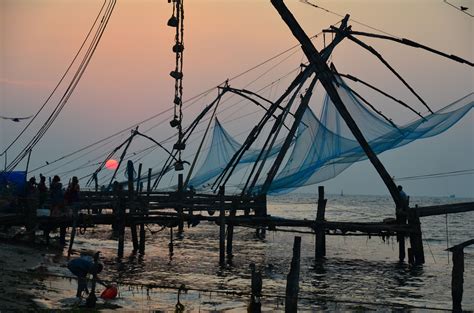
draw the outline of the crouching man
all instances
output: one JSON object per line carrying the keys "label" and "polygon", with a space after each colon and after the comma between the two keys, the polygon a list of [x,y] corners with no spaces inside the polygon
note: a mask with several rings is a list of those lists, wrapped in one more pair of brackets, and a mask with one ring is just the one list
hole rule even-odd
{"label": "crouching man", "polygon": [[76,297],[81,298],[83,292],[89,293],[87,286],[88,275],[93,275],[93,279],[101,284],[106,285],[96,276],[101,272],[103,268],[102,264],[98,262],[98,252],[93,260],[91,257],[85,256],[71,260],[67,266],[71,273],[77,277],[78,281],[78,285],[77,290]]}

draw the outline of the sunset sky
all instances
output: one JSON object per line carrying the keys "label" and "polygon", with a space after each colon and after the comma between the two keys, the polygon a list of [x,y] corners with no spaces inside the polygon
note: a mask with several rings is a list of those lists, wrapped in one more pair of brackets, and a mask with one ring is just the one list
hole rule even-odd
{"label": "sunset sky", "polygon": [[[165,26],[173,8],[165,0],[118,0],[107,28],[91,62],[77,88],[58,118],[32,154],[30,170],[172,107],[174,82],[168,73],[174,68],[174,55],[171,50],[174,39],[174,29]],[[56,84],[79,48],[103,2],[95,0],[68,1],[60,0],[0,0],[0,116],[29,116],[35,114]],[[185,0],[184,100],[197,95],[297,44],[296,40],[268,0]],[[350,13],[354,30],[375,32],[355,22],[361,22],[399,37],[408,38],[434,48],[472,61],[474,57],[473,18],[438,0],[371,1],[365,0],[316,0],[311,2],[342,15]],[[435,111],[474,90],[474,71],[469,67],[420,50],[374,39],[362,39],[379,51],[425,99]],[[399,177],[436,173],[474,168],[474,123],[471,111],[463,120],[445,133],[381,155],[381,159],[392,176]],[[343,42],[335,50],[332,60],[341,72],[354,74],[411,103],[424,113],[424,109],[377,59],[351,42]],[[370,163],[365,161],[351,167],[335,179],[325,183],[329,192],[339,193],[343,189],[346,194],[388,194]],[[439,195],[474,196],[474,176],[468,175],[448,178],[403,182],[407,193],[414,195]],[[296,0],[286,0],[287,5],[309,35],[314,35],[342,18]],[[296,51],[263,79],[245,88],[255,91],[306,61],[301,51]],[[224,127],[236,136],[253,126],[250,118],[232,124],[232,118],[257,110],[249,104],[232,115],[223,115]],[[0,120],[0,154],[27,124]],[[164,140],[176,130],[169,128],[170,115],[166,114],[143,127],[157,126],[147,134],[158,140]],[[414,116],[394,103],[384,99],[377,107],[400,123],[414,120]],[[53,101],[14,148],[7,153],[9,159],[28,141],[53,109]],[[204,99],[184,110],[185,126],[207,104]],[[260,74],[262,69],[231,81],[232,86],[242,88]],[[275,97],[286,87],[283,81],[265,92],[268,97]],[[160,157],[155,154],[144,160],[145,168],[153,166]],[[126,138],[126,134],[101,151],[110,150]],[[323,48],[323,35],[313,40],[318,49]],[[455,4],[474,7],[474,2],[451,0]],[[307,192],[317,192],[314,186],[303,188]],[[217,94],[214,90],[206,99],[212,99]],[[237,139],[241,142],[246,138],[241,134]],[[93,172],[93,167],[80,173]],[[0,159],[3,168],[3,155]]]}

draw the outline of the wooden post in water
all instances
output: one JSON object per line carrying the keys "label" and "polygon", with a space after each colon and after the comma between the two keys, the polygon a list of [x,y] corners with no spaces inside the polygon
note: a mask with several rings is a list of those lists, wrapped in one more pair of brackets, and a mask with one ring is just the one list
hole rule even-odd
{"label": "wooden post in water", "polygon": [[[407,221],[407,216],[409,204],[409,200],[401,200],[401,204],[396,210],[396,218],[397,224],[401,225],[405,225]],[[403,262],[406,256],[405,235],[405,233],[399,232],[397,234],[397,240],[399,244],[399,262]],[[409,255],[409,262],[410,262],[415,259],[414,258],[413,249],[410,250],[411,255]]]}
{"label": "wooden post in water", "polygon": [[78,214],[78,207],[74,206],[73,209],[73,221],[72,230],[71,230],[69,246],[68,251],[68,258],[69,258],[72,252],[72,249],[75,237],[77,224]]}
{"label": "wooden post in water", "polygon": [[125,206],[123,194],[122,185],[119,184],[117,187],[118,188],[117,192],[118,202],[117,215],[118,237],[118,250],[117,254],[118,258],[122,258],[124,254],[124,250],[125,230]]}
{"label": "wooden post in water", "polygon": [[410,233],[410,244],[413,257],[414,264],[417,265],[424,264],[425,260],[423,247],[422,238],[421,225],[419,217],[416,210],[408,210],[408,223],[414,231]]}
{"label": "wooden post in water", "polygon": [[129,217],[131,217],[130,227],[133,246],[133,252],[139,251],[138,250],[138,239],[136,226],[134,222],[133,221],[134,217],[133,216],[136,211],[134,201],[134,184],[133,180],[134,172],[133,163],[130,159],[127,163],[128,189],[128,199],[129,213]]}
{"label": "wooden post in water", "polygon": [[316,259],[324,258],[326,254],[326,242],[325,229],[323,223],[325,219],[325,209],[327,201],[324,197],[324,186],[318,186],[318,205],[317,210],[316,221],[321,223],[316,224],[316,231],[315,255]]}
{"label": "wooden post in water", "polygon": [[452,276],[452,308],[453,312],[458,313],[462,312],[463,281],[464,265],[464,251],[463,249],[467,246],[474,244],[474,238],[465,242],[447,249],[453,253],[452,258],[453,263]]}
{"label": "wooden post in water", "polygon": [[138,174],[136,182],[136,192],[138,198],[138,196],[140,191],[141,179],[142,163],[139,163]]}
{"label": "wooden post in water", "polygon": [[[151,180],[152,170],[151,168],[148,169],[147,184],[147,196],[146,201],[147,205],[142,207],[141,212],[142,210],[142,218],[144,218],[148,210],[148,206],[150,201],[151,184]],[[139,252],[141,255],[145,254],[145,240],[146,238],[145,227],[144,223],[140,223],[140,235]]]}
{"label": "wooden post in water", "polygon": [[219,265],[224,267],[225,263],[225,199],[225,186],[220,186],[219,191],[220,199],[219,218],[220,231],[219,234]]}
{"label": "wooden post in water", "polygon": [[[227,255],[227,259],[228,263],[231,263],[233,256],[233,237],[234,225],[230,221],[227,226],[227,245],[226,249]],[[237,206],[237,202],[233,201],[231,210],[230,211],[230,216],[231,218],[236,216]]]}
{"label": "wooden post in water", "polygon": [[261,307],[262,285],[262,280],[261,273],[260,271],[256,271],[256,267],[254,263],[251,263],[249,267],[250,267],[251,271],[251,297],[249,306],[247,311],[253,313],[260,313],[261,311]]}
{"label": "wooden post in water", "polygon": [[[182,203],[184,199],[184,191],[183,174],[180,173],[178,176],[178,203]],[[182,236],[184,231],[184,230],[183,207],[180,204],[177,209],[178,215],[179,215],[178,232],[178,236]]]}
{"label": "wooden post in water", "polygon": [[174,249],[173,238],[173,228],[171,225],[170,230],[170,241],[168,247],[169,245],[169,253],[170,261],[172,257],[174,253],[173,254]]}
{"label": "wooden post in water", "polygon": [[301,241],[301,237],[297,236],[294,239],[293,254],[290,271],[287,277],[286,293],[285,306],[285,313],[295,313],[298,311],[297,308],[299,288],[299,281],[300,263]]}

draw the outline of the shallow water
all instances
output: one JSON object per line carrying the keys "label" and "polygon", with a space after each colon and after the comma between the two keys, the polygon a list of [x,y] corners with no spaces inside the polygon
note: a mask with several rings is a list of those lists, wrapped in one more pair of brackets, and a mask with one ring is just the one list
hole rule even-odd
{"label": "shallow water", "polygon": [[[140,256],[131,254],[132,248],[128,232],[125,247],[126,257],[119,262],[116,258],[117,242],[111,236],[110,227],[102,227],[88,230],[84,235],[77,235],[74,248],[76,256],[82,251],[101,250],[106,271],[100,276],[106,280],[119,282],[120,297],[112,303],[129,310],[173,310],[178,292],[167,287],[177,287],[183,284],[190,290],[181,296],[181,301],[189,311],[242,311],[246,309],[250,287],[250,263],[255,263],[263,276],[263,289],[262,310],[269,311],[283,309],[286,279],[291,259],[293,239],[295,235],[302,236],[302,244],[299,310],[304,311],[368,308],[389,311],[394,308],[422,307],[445,309],[451,309],[451,264],[446,250],[448,233],[449,247],[474,237],[474,212],[449,215],[443,216],[422,218],[426,265],[414,268],[398,263],[398,249],[395,238],[382,239],[378,237],[353,237],[327,236],[327,260],[317,265],[314,260],[314,235],[277,232],[268,232],[265,240],[257,240],[252,229],[236,228],[234,232],[234,257],[232,265],[221,269],[218,265],[218,226],[211,223],[202,223],[193,228],[185,228],[184,238],[174,240],[174,253],[171,259],[168,251],[169,229],[161,231],[159,227],[150,225],[153,235],[147,230],[146,255]],[[374,196],[340,196],[328,195],[326,219],[336,221],[378,221],[394,215],[394,209],[389,198]],[[269,214],[282,217],[315,219],[317,196],[293,195],[269,198]],[[75,282],[59,278],[48,280],[50,290],[46,300],[38,298],[38,302],[47,307],[70,307],[75,293]],[[465,248],[465,263],[463,309],[474,310],[474,247]],[[422,206],[443,203],[473,201],[469,199],[462,199],[413,197],[410,203]],[[49,272],[59,275],[71,275],[65,267],[66,259],[52,255],[48,267]],[[145,285],[153,285],[161,287],[149,289]]]}

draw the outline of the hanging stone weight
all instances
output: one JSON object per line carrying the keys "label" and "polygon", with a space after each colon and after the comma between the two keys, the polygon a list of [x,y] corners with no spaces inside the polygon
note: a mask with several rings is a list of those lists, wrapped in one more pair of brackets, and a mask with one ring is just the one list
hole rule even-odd
{"label": "hanging stone weight", "polygon": [[170,121],[170,126],[173,127],[173,128],[178,126],[179,125],[179,121],[175,118],[174,119]]}
{"label": "hanging stone weight", "polygon": [[173,149],[182,151],[183,150],[184,150],[186,145],[184,145],[186,144],[182,142],[178,142],[174,144]]}
{"label": "hanging stone weight", "polygon": [[168,21],[167,24],[167,25],[171,27],[178,27],[178,20],[173,14]]}
{"label": "hanging stone weight", "polygon": [[184,168],[183,162],[179,162],[179,161],[175,163],[174,168],[175,166],[175,171],[182,171]]}
{"label": "hanging stone weight", "polygon": [[176,79],[182,79],[183,77],[183,73],[178,71],[171,71],[170,74],[170,76]]}
{"label": "hanging stone weight", "polygon": [[184,47],[181,43],[177,43],[173,46],[172,51],[175,53],[179,53],[183,52],[184,48]]}

